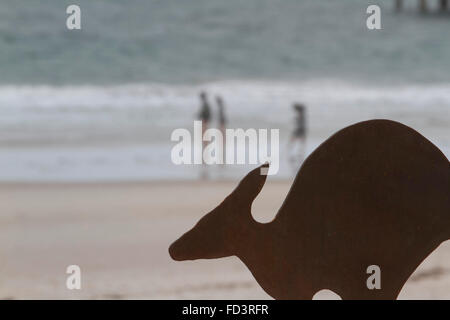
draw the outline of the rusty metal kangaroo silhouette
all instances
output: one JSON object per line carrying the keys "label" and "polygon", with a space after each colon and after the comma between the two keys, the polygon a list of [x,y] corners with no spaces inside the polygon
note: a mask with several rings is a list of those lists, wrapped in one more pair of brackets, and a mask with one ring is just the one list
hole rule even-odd
{"label": "rusty metal kangaroo silhouette", "polygon": [[[317,148],[303,163],[283,204],[272,222],[263,224],[255,221],[251,214],[251,205],[265,183],[266,176],[260,174],[260,167],[250,172],[220,205],[202,218],[193,228],[170,246],[169,253],[174,260],[212,259],[235,255],[243,261],[263,289],[272,297],[278,299],[311,299],[315,293],[323,289],[330,289],[345,299],[395,299],[406,281],[423,260],[444,241],[450,238],[450,171],[449,161],[440,150],[418,132],[400,123],[388,120],[371,120],[352,125],[337,132]],[[366,282],[370,275],[366,272],[369,265],[378,265],[381,271],[381,289],[369,289]]]}

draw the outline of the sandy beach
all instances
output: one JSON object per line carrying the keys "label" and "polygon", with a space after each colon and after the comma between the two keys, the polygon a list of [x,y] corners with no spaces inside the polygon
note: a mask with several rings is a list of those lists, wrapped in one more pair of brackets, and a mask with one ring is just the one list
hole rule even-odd
{"label": "sandy beach", "polygon": [[[104,299],[263,299],[270,298],[256,283],[248,269],[235,257],[209,261],[181,262],[172,261],[167,252],[169,244],[195,223],[204,214],[215,207],[236,186],[235,182],[153,182],[147,183],[83,184],[9,184],[0,186],[0,254],[0,299]],[[450,293],[450,243],[443,243],[416,271],[403,289],[400,299],[450,299]],[[253,214],[258,221],[269,221],[275,215],[290,187],[290,181],[268,181],[253,207]],[[66,267],[72,264],[80,265],[82,273],[82,290],[68,290],[65,285],[66,277]]]}

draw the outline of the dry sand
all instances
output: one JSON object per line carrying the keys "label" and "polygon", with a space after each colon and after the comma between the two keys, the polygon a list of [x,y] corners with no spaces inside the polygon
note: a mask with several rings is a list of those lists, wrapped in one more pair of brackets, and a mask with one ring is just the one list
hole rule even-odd
{"label": "dry sand", "polygon": [[[191,262],[176,262],[171,260],[167,252],[169,244],[192,226],[200,217],[220,203],[235,186],[235,182],[155,182],[151,183],[83,184],[58,184],[0,185],[0,298],[23,299],[38,298],[77,299],[81,298],[154,299],[198,298],[209,299],[263,299],[270,298],[256,283],[248,270],[236,257],[214,260],[202,260]],[[442,245],[423,263],[407,283],[399,297],[405,299],[450,299],[450,241]],[[290,186],[290,182],[277,182],[269,181],[253,206],[254,217],[260,221],[269,221],[279,208]],[[66,267],[72,264],[80,265],[82,272],[82,290],[66,290]]]}

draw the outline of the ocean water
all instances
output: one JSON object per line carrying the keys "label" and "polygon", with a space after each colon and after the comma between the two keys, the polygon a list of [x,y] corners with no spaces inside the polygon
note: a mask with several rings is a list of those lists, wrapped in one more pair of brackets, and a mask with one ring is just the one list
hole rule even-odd
{"label": "ocean water", "polygon": [[[280,178],[291,177],[293,172],[287,163],[287,140],[293,128],[292,101],[299,101],[307,104],[308,128],[307,152],[311,151],[335,131],[352,123],[373,118],[386,118],[400,121],[415,128],[439,147],[449,158],[450,152],[450,21],[450,14],[418,14],[413,1],[408,2],[404,12],[398,14],[393,11],[393,1],[377,1],[382,10],[382,31],[368,31],[365,25],[366,9],[370,1],[331,1],[265,0],[115,1],[111,0],[77,1],[82,13],[82,30],[70,31],[65,27],[66,6],[75,2],[54,0],[14,1],[0,0],[0,181],[85,181],[195,179],[202,169],[195,166],[175,166],[170,159],[171,148],[170,133],[177,128],[192,129],[198,107],[198,91],[205,90],[213,97],[219,93],[225,100],[230,128],[280,128]],[[228,166],[224,168],[210,167],[209,172],[213,178],[236,178],[245,173],[249,166]]]}

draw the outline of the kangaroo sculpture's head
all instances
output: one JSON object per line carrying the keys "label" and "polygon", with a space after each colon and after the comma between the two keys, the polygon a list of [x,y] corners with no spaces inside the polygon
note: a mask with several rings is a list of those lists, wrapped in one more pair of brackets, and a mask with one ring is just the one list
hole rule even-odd
{"label": "kangaroo sculpture's head", "polygon": [[257,222],[252,218],[251,211],[251,206],[253,201],[261,190],[265,182],[268,164],[265,164],[260,167],[252,171],[244,177],[237,187],[224,201],[198,221],[196,225],[177,240],[170,246],[169,251],[170,256],[176,261],[202,259],[211,259],[225,257],[237,254],[240,244],[245,241],[248,234],[254,231],[254,227]]}

